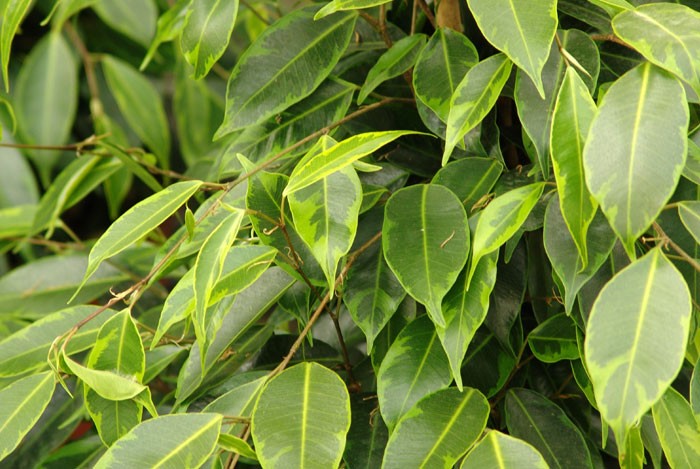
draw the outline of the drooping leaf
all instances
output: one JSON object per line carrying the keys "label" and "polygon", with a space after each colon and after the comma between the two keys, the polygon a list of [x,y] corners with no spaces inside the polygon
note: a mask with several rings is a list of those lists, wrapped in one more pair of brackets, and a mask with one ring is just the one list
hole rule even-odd
{"label": "drooping leaf", "polygon": [[700,201],[684,201],[679,204],[678,209],[681,221],[688,231],[700,245]]}
{"label": "drooping leaf", "polygon": [[19,380],[0,390],[0,413],[3,417],[0,423],[0,462],[19,445],[22,439],[37,422],[50,402],[55,386],[54,375],[51,371],[28,376]]}
{"label": "drooping leaf", "polygon": [[357,231],[358,219],[362,195],[362,190],[359,178],[353,167],[345,167],[302,189],[293,192],[288,199],[297,232],[301,238],[307,245],[323,270],[332,295],[335,289],[336,277],[339,262],[350,250]]}
{"label": "drooping leaf", "polygon": [[92,7],[101,19],[112,28],[145,47],[149,45],[155,32],[155,25],[158,12],[156,4],[153,0],[101,0],[95,3]]}
{"label": "drooping leaf", "polygon": [[608,13],[610,17],[613,17],[620,13],[634,8],[635,7],[626,0],[587,0],[591,3],[599,7],[604,10]]}
{"label": "drooping leaf", "polygon": [[238,10],[238,1],[214,0],[191,2],[187,11],[181,37],[181,42],[184,56],[194,68],[194,78],[199,79],[205,76],[214,64],[224,53],[229,43],[230,37],[234,27]]}
{"label": "drooping leaf", "polygon": [[580,431],[571,421],[562,409],[539,393],[523,388],[515,388],[509,390],[506,395],[505,408],[507,427],[512,436],[525,440],[538,450],[550,467],[561,468],[592,468],[591,456],[583,436]]}
{"label": "drooping leaf", "polygon": [[478,469],[482,468],[505,469],[527,468],[538,469],[545,469],[549,467],[538,451],[529,444],[524,441],[491,429],[485,437],[474,446],[463,461],[460,469]]}
{"label": "drooping leaf", "polygon": [[31,0],[5,0],[0,6],[0,12],[3,16],[0,26],[0,56],[3,82],[5,83],[5,90],[9,92],[9,80],[8,69],[12,42],[21,22],[27,11],[32,3]]}
{"label": "drooping leaf", "polygon": [[673,388],[669,388],[660,399],[652,408],[655,426],[665,455],[671,467],[676,468],[689,467],[697,467],[700,463],[700,426],[689,404],[681,394]]}
{"label": "drooping leaf", "polygon": [[495,159],[474,157],[461,159],[451,162],[437,172],[432,182],[446,186],[460,198],[468,214],[472,212],[474,206],[486,196],[496,183],[502,172],[504,166]]}
{"label": "drooping leaf", "polygon": [[148,388],[140,383],[132,376],[124,376],[112,371],[97,370],[86,367],[75,361],[63,353],[60,358],[66,365],[69,371],[73,373],[100,396],[106,399],[116,401],[120,401],[133,398]]}
{"label": "drooping leaf", "polygon": [[391,78],[397,77],[413,67],[420,53],[426,42],[426,36],[423,34],[414,34],[406,37],[396,42],[383,54],[371,68],[363,85],[359,92],[357,101],[358,105],[362,104],[369,95],[375,89],[383,82]]}
{"label": "drooping leaf", "polygon": [[257,461],[257,456],[255,452],[246,441],[241,438],[232,435],[220,433],[217,443],[221,447],[227,451],[232,452],[253,460],[253,461]]}
{"label": "drooping leaf", "polygon": [[466,214],[458,198],[443,186],[430,184],[410,186],[395,192],[386,204],[382,241],[385,258],[398,280],[410,295],[425,305],[432,320],[440,327],[445,327],[445,319],[442,312],[442,300],[454,283],[467,260],[470,236]]}
{"label": "drooping leaf", "polygon": [[446,164],[454,149],[469,131],[476,127],[486,116],[496,102],[511,72],[512,63],[505,54],[497,54],[480,62],[470,69],[457,86],[451,98],[447,123],[445,148],[442,159],[443,166]]}
{"label": "drooping leaf", "polygon": [[650,64],[646,63],[635,68],[616,81],[608,90],[593,121],[584,150],[584,169],[587,186],[605,214],[614,230],[623,243],[630,258],[635,258],[634,242],[649,226],[657,216],[675,189],[685,162],[687,143],[688,109],[685,99],[685,93],[680,82],[666,72]]}
{"label": "drooping leaf", "polygon": [[159,17],[156,24],[156,30],[155,35],[141,64],[138,70],[143,71],[153,58],[160,45],[165,42],[171,41],[176,38],[181,31],[184,25],[186,16],[190,2],[190,0],[177,0],[174,4]]}
{"label": "drooping leaf", "polygon": [[263,389],[257,401],[252,415],[251,430],[257,454],[263,467],[336,467],[340,462],[345,444],[346,435],[350,426],[350,401],[346,386],[337,374],[316,363],[305,362],[284,371],[270,381]]}
{"label": "drooping leaf", "polygon": [[[350,40],[357,16],[354,12],[333,14],[317,21],[313,19],[318,7],[313,7],[298,10],[284,16],[261,34],[239,59],[231,74],[228,82],[225,119],[214,137],[219,138],[235,130],[259,123],[275,115],[311,94],[329,74],[345,50]],[[309,73],[298,73],[304,69]]]}
{"label": "drooping leaf", "polygon": [[134,428],[126,435],[112,445],[93,467],[100,469],[132,467],[181,467],[185,465],[192,467],[200,467],[215,449],[222,421],[221,414],[201,413],[188,413],[162,416],[145,421]]}
{"label": "drooping leaf", "polygon": [[576,338],[576,326],[572,319],[562,313],[551,317],[542,323],[531,332],[528,336],[528,343],[534,355],[541,361],[547,363],[553,363],[563,360],[573,360],[579,358],[579,353]]}
{"label": "drooping leaf", "polygon": [[[663,394],[677,374],[682,364],[688,335],[691,310],[689,290],[682,276],[663,254],[660,248],[657,247],[616,274],[600,293],[593,306],[586,329],[585,357],[601,415],[613,430],[619,441],[623,441],[627,431]],[[666,344],[661,348],[657,346],[661,343]]]}
{"label": "drooping leaf", "polygon": [[541,73],[550,51],[550,47],[553,41],[557,26],[556,0],[515,1],[511,0],[468,0],[468,5],[481,31],[489,42],[498,49],[507,54],[510,59],[531,78],[543,98],[545,96]]}
{"label": "drooping leaf", "polygon": [[440,344],[433,325],[427,316],[421,316],[410,323],[404,328],[390,347],[377,372],[377,392],[382,416],[389,430],[393,431],[400,419],[423,397],[449,385],[452,379],[448,360]]}
{"label": "drooping leaf", "polygon": [[317,12],[314,17],[315,21],[338,11],[354,10],[374,7],[388,3],[389,0],[332,0]]}

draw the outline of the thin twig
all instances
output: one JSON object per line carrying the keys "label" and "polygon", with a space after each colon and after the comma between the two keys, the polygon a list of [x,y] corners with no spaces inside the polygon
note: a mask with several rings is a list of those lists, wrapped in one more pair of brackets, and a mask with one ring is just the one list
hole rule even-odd
{"label": "thin twig", "polygon": [[636,49],[629,44],[624,41],[616,36],[612,34],[592,34],[588,37],[595,41],[606,41],[615,43],[636,51]]}
{"label": "thin twig", "polygon": [[91,99],[90,102],[90,109],[93,119],[101,117],[103,113],[103,109],[98,85],[94,70],[95,61],[85,45],[79,34],[70,22],[65,22],[63,27],[80,55],[83,62],[88,87]]}
{"label": "thin twig", "polygon": [[697,271],[700,272],[700,263],[686,252],[668,236],[657,222],[653,222],[653,226],[661,238],[662,244],[669,246],[687,262]]}
{"label": "thin twig", "polygon": [[424,0],[415,0],[418,4],[418,5],[424,13],[434,29],[438,29],[438,26],[434,15]]}
{"label": "thin twig", "polygon": [[83,151],[87,147],[96,146],[100,140],[109,136],[109,134],[105,134],[97,136],[92,135],[80,142],[62,145],[49,145],[27,144],[3,142],[0,142],[0,147],[22,149],[42,150],[53,151],[57,150],[60,151],[75,151],[79,153]]}
{"label": "thin twig", "polygon": [[263,17],[261,13],[260,13],[254,8],[252,6],[247,0],[240,0],[241,5],[242,4],[249,10],[260,20],[267,25],[270,25],[271,23],[267,18]]}

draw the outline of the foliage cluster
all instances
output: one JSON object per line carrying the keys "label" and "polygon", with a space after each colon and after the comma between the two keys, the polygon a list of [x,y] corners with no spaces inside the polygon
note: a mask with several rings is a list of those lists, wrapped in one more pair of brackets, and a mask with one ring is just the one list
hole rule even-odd
{"label": "foliage cluster", "polygon": [[322,4],[245,0],[0,0],[0,61],[4,86],[0,101],[0,461],[8,467],[343,467],[581,468],[700,467],[700,188],[700,1],[625,0],[334,0]]}

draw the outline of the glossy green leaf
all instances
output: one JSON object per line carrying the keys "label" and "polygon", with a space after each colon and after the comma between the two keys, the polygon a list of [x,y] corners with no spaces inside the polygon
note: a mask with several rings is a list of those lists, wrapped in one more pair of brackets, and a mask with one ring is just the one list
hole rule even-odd
{"label": "glossy green leaf", "polygon": [[567,314],[571,314],[574,307],[577,295],[581,288],[592,278],[608,257],[613,248],[616,238],[603,214],[598,210],[587,231],[586,242],[588,249],[588,263],[584,266],[580,255],[562,214],[558,196],[554,196],[549,202],[545,216],[544,231],[544,247],[563,288],[564,303]]}
{"label": "glossy green leaf", "polygon": [[149,45],[155,32],[155,25],[158,12],[156,4],[153,0],[101,0],[92,7],[101,19],[112,28],[145,47]]}
{"label": "glossy green leaf", "polygon": [[679,204],[678,207],[679,214],[683,224],[696,241],[698,243],[700,243],[700,201],[684,201]]}
{"label": "glossy green leaf", "polygon": [[634,8],[634,5],[625,0],[587,0],[591,3],[603,9],[612,17],[616,16],[617,14]]}
{"label": "glossy green leaf", "polygon": [[586,329],[585,357],[601,415],[610,425],[619,441],[624,439],[627,431],[663,394],[678,373],[682,364],[688,335],[691,310],[690,294],[683,278],[659,247],[654,249],[616,274],[600,293],[593,306]]}
{"label": "glossy green leaf", "polygon": [[514,388],[507,392],[505,402],[505,411],[507,426],[511,435],[526,441],[539,451],[550,467],[559,468],[592,468],[592,462],[590,453],[582,434],[561,408],[537,392],[522,388]]}
{"label": "glossy green leaf", "polygon": [[[357,17],[356,13],[337,13],[317,21],[313,19],[318,7],[312,7],[298,10],[284,16],[261,34],[239,59],[230,76],[228,83],[225,118],[214,138],[219,138],[235,130],[259,123],[279,113],[312,93],[330,73],[349,43]],[[299,74],[298,70],[305,70],[309,72]]]}
{"label": "glossy green leaf", "polygon": [[442,310],[446,324],[444,328],[436,327],[438,335],[449,360],[452,373],[458,388],[462,389],[461,367],[469,345],[474,335],[485,319],[488,311],[490,296],[496,281],[498,253],[494,252],[489,255],[482,257],[476,269],[471,283],[467,285],[467,270],[463,270],[455,283],[442,301]]}
{"label": "glossy green leaf", "polygon": [[155,55],[158,48],[162,43],[174,40],[181,31],[184,25],[186,16],[190,2],[190,0],[177,0],[174,4],[159,17],[156,24],[156,30],[155,35],[141,64],[139,70],[143,71]]}
{"label": "glossy green leaf", "polygon": [[51,400],[55,386],[54,375],[51,371],[28,376],[19,380],[0,390],[0,413],[3,417],[0,423],[0,462],[18,446],[24,437],[39,419]]}
{"label": "glossy green leaf", "polygon": [[104,260],[117,254],[142,238],[162,223],[190,198],[198,189],[201,185],[202,181],[185,181],[174,184],[134,205],[110,226],[98,240],[90,251],[88,266],[84,277],[83,284],[93,274]]}
{"label": "glossy green leaf", "polygon": [[539,469],[548,469],[548,465],[537,450],[524,441],[491,429],[484,438],[475,445],[462,462],[461,469],[479,469],[483,468],[504,469],[516,469],[520,468]]}
{"label": "glossy green leaf", "polygon": [[389,0],[332,0],[322,8],[315,14],[314,19],[318,20],[338,11],[355,10],[369,8],[385,4],[389,2]]}
{"label": "glossy green leaf", "polygon": [[634,242],[648,227],[674,192],[684,165],[687,145],[688,108],[685,99],[685,93],[680,82],[666,72],[648,63],[635,68],[616,81],[606,93],[591,126],[584,151],[584,169],[587,185],[623,244],[630,258],[635,258]]}
{"label": "glossy green leaf", "polygon": [[101,61],[108,86],[123,116],[131,128],[139,137],[157,156],[162,167],[167,168],[169,164],[170,152],[170,139],[168,123],[160,95],[150,81],[129,64],[112,56],[105,56]]}
{"label": "glossy green leaf", "polygon": [[297,232],[301,238],[309,247],[312,253],[322,267],[332,295],[335,289],[336,275],[339,262],[349,251],[356,234],[362,195],[362,190],[359,178],[353,168],[347,166],[342,169],[327,176],[322,179],[291,194],[288,199]]}
{"label": "glossy green leaf", "polygon": [[489,42],[498,49],[507,54],[510,59],[532,79],[541,96],[545,95],[541,74],[550,51],[550,47],[553,41],[557,26],[556,0],[536,0],[527,2],[508,0],[468,0],[468,5],[481,31]]}
{"label": "glossy green leaf", "polygon": [[459,199],[444,186],[428,184],[411,186],[395,192],[386,204],[382,241],[384,254],[387,262],[401,284],[412,297],[425,305],[432,320],[440,327],[446,327],[441,305],[443,299],[457,279],[467,260],[470,236],[466,215]]}
{"label": "glossy green leaf", "polygon": [[461,159],[451,162],[437,172],[433,179],[432,183],[446,186],[460,198],[468,214],[472,212],[475,205],[485,197],[497,182],[503,170],[503,165],[495,159],[474,157]]}
{"label": "glossy green leaf", "polygon": [[183,53],[188,62],[194,67],[194,78],[198,79],[204,77],[210,69],[223,54],[228,46],[231,34],[235,23],[239,5],[237,0],[232,1],[220,0],[203,0],[191,2],[186,15],[186,19],[182,30],[181,41]]}
{"label": "glossy green leaf", "polygon": [[377,392],[381,414],[389,430],[393,431],[400,419],[423,397],[433,392],[448,386],[452,379],[448,360],[441,346],[433,325],[427,316],[421,316],[410,323],[404,328],[389,349],[377,373]]}
{"label": "glossy green leaf", "polygon": [[639,425],[636,425],[628,432],[622,448],[618,448],[618,460],[622,469],[643,469],[645,454],[645,450]]}
{"label": "glossy green leaf", "polygon": [[190,316],[194,310],[194,269],[190,269],[182,276],[178,282],[172,289],[166,298],[160,315],[158,325],[151,344],[151,349],[155,348],[159,342],[172,326]]}
{"label": "glossy green leaf", "polygon": [[467,283],[470,282],[480,259],[487,254],[496,250],[515,234],[525,221],[539,199],[544,189],[544,183],[534,183],[507,192],[491,201],[478,218],[472,244],[472,258]]}
{"label": "glossy green leaf", "polygon": [[61,358],[65,363],[69,370],[79,378],[100,396],[106,399],[116,401],[120,401],[133,398],[148,388],[140,383],[132,376],[123,376],[113,371],[97,370],[86,367],[73,360],[66,355],[62,355]]}
{"label": "glossy green leaf", "polygon": [[668,4],[656,3],[627,10],[614,17],[612,23],[615,34],[651,62],[669,71],[688,83],[696,93],[700,95],[700,56],[697,52],[700,42],[700,12],[681,4]]}
{"label": "glossy green leaf", "polygon": [[224,297],[238,293],[244,290],[254,282],[263,274],[273,261],[276,255],[276,249],[262,245],[241,245],[231,247],[226,256],[220,277],[213,289],[209,301],[209,305],[219,301]]}
{"label": "glossy green leaf", "polygon": [[413,85],[417,98],[437,115],[442,122],[447,122],[450,108],[450,100],[455,90],[470,68],[478,63],[478,55],[476,49],[466,36],[448,28],[444,27],[437,29],[421,52],[419,56],[413,72]]}
{"label": "glossy green leaf", "polygon": [[505,54],[497,54],[480,62],[470,69],[457,86],[451,98],[447,124],[445,148],[442,159],[443,166],[446,164],[454,149],[463,139],[465,135],[482,121],[495,104],[511,72],[512,63]]}
{"label": "glossy green leaf", "polygon": [[385,453],[382,467],[388,468],[411,467],[452,467],[457,461],[477,439],[485,428],[490,409],[488,402],[480,392],[468,387],[462,392],[454,388],[448,388],[429,394],[416,403],[399,421],[389,439]]}
{"label": "glossy green leaf", "polygon": [[574,360],[579,358],[579,353],[576,338],[576,326],[573,320],[563,313],[551,317],[536,327],[528,336],[528,343],[534,355],[541,361],[547,363],[553,363],[563,360]]}
{"label": "glossy green leaf", "polygon": [[[227,415],[233,415],[245,417],[250,417],[261,390],[267,382],[267,376],[262,376],[234,387],[229,391],[220,396],[204,408],[203,412],[212,412]],[[238,434],[243,428],[242,424],[235,424],[231,425],[226,424],[221,428],[230,434]]]}
{"label": "glossy green leaf", "polygon": [[316,363],[305,362],[284,371],[268,382],[261,392],[252,415],[251,431],[257,454],[263,467],[337,467],[340,462],[345,444],[346,435],[350,426],[350,401],[346,386],[337,374]]}
{"label": "glossy green leaf", "polygon": [[99,459],[94,467],[98,469],[133,467],[145,467],[180,468],[184,465],[191,467],[200,467],[215,449],[223,417],[219,414],[201,413],[188,413],[162,416],[143,422],[111,446],[103,456]]}
{"label": "glossy green leaf", "polygon": [[557,182],[561,212],[582,260],[582,269],[588,265],[587,232],[596,212],[597,203],[588,191],[585,182],[583,159],[584,146],[596,108],[585,83],[573,68],[569,66],[561,85],[552,117],[552,127],[550,144],[554,174]]}
{"label": "glossy green leaf", "polygon": [[257,456],[255,452],[246,441],[241,438],[227,434],[220,434],[218,440],[218,445],[225,450],[231,452],[235,453],[247,458],[257,461]]}
{"label": "glossy green leaf", "polygon": [[318,152],[311,151],[296,165],[289,178],[289,182],[283,193],[284,197],[296,191],[307,187],[316,182],[366,156],[402,136],[418,133],[411,131],[387,131],[385,132],[372,132],[357,134]]}
{"label": "glossy green leaf", "polygon": [[655,426],[666,457],[672,468],[685,468],[698,467],[700,463],[700,425],[684,397],[673,388],[669,388],[660,399],[652,408]]}
{"label": "glossy green leaf", "polygon": [[415,34],[406,37],[396,42],[383,54],[379,58],[369,71],[366,79],[362,87],[359,92],[357,101],[358,105],[362,104],[372,91],[377,88],[380,84],[389,79],[399,76],[410,69],[415,63],[420,53],[426,42],[426,36],[423,34]]}
{"label": "glossy green leaf", "polygon": [[7,0],[0,4],[0,13],[2,13],[2,20],[0,23],[0,57],[2,72],[2,77],[5,84],[5,90],[9,93],[9,80],[8,69],[12,42],[22,20],[31,4],[31,0]]}

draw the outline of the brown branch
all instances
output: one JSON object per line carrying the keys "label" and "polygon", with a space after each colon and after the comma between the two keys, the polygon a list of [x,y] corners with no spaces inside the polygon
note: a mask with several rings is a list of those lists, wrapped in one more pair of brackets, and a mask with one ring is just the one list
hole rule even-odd
{"label": "brown branch", "polygon": [[700,263],[686,252],[668,236],[657,222],[654,222],[653,225],[654,228],[660,236],[662,245],[665,247],[669,246],[688,263],[697,271],[700,272]]}
{"label": "brown branch", "polygon": [[88,87],[91,98],[90,103],[90,109],[93,119],[101,117],[103,113],[103,109],[98,85],[94,70],[95,61],[85,45],[79,34],[70,22],[64,22],[64,28],[70,39],[78,51],[83,62]]}
{"label": "brown branch", "polygon": [[52,150],[65,151],[75,151],[80,153],[87,147],[96,146],[100,140],[109,136],[111,134],[104,134],[97,136],[93,135],[80,142],[62,145],[42,145],[32,144],[10,143],[0,143],[0,147],[22,149],[43,150],[54,151]]}
{"label": "brown branch", "polygon": [[435,17],[424,0],[415,0],[418,4],[418,5],[426,16],[428,20],[431,24],[434,29],[438,29],[437,21],[436,21]]}
{"label": "brown branch", "polygon": [[632,50],[637,50],[629,44],[624,41],[613,34],[590,34],[590,38],[595,41],[603,41],[612,42],[623,46]]}

